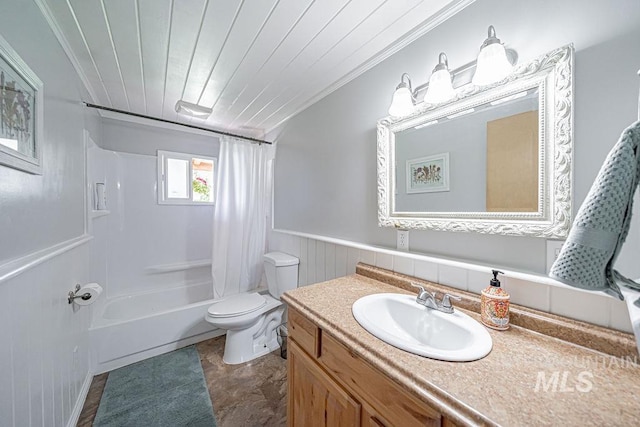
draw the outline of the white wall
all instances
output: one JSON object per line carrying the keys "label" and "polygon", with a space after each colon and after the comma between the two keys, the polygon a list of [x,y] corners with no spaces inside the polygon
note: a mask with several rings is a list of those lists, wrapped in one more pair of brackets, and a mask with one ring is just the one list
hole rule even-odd
{"label": "white wall", "polygon": [[160,273],[153,269],[205,260],[211,262],[213,206],[157,205],[157,149],[217,157],[219,150],[219,140],[214,137],[107,119],[103,122],[102,146],[119,151],[106,150],[96,147],[89,157],[89,172],[95,182],[106,182],[108,215],[95,218],[92,222],[97,251],[93,267],[103,275],[108,298],[211,281],[211,270],[210,266]]}
{"label": "white wall", "polygon": [[[495,25],[498,35],[508,46],[516,49],[522,62],[573,41],[576,49],[575,74],[575,130],[574,206],[576,211],[584,198],[606,154],[615,143],[621,131],[636,118],[639,81],[635,75],[640,65],[637,42],[640,38],[640,3],[634,0],[592,1],[565,0],[561,1],[542,0],[534,2],[486,0],[476,2],[423,37],[290,120],[272,134],[277,135],[278,151],[276,163],[274,215],[276,228],[333,237],[385,247],[395,247],[396,230],[377,226],[376,157],[376,121],[385,116],[393,90],[403,72],[408,72],[419,85],[426,80],[441,51],[448,53],[450,67],[454,68],[474,58],[490,24]],[[410,231],[410,246],[412,251],[544,274],[546,244],[544,239],[426,231]],[[633,229],[617,266],[633,277],[640,277],[640,265],[637,261],[640,233]]]}
{"label": "white wall", "polygon": [[90,385],[89,366],[88,330],[92,308],[75,309],[66,303],[66,295],[76,284],[91,281],[89,270],[89,240],[84,234],[84,144],[83,129],[87,128],[99,138],[101,124],[95,112],[85,109],[79,101],[88,99],[74,70],[60,45],[33,1],[4,0],[0,4],[0,33],[44,83],[44,130],[42,140],[43,175],[37,176],[0,166],[0,426],[50,425],[64,426],[79,414],[78,397],[82,395],[82,387]]}

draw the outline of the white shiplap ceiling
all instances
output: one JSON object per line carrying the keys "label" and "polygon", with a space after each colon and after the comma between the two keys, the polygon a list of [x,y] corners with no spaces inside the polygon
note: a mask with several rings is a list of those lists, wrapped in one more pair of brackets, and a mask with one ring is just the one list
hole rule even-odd
{"label": "white shiplap ceiling", "polygon": [[[474,1],[472,0],[36,0],[88,89],[93,103],[146,115],[234,132],[249,136],[260,136],[377,63]],[[179,99],[214,109],[207,121],[187,118],[176,113],[174,107]]]}

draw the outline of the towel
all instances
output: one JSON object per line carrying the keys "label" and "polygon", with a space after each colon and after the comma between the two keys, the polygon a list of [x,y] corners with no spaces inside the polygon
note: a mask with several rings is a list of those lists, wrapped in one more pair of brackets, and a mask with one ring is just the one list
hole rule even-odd
{"label": "towel", "polygon": [[602,291],[623,300],[624,298],[616,281],[621,282],[630,287],[640,290],[640,285],[623,276],[612,268],[629,231],[632,210],[633,196],[640,180],[640,120],[623,131],[618,141],[609,153],[575,219],[568,237],[550,271],[550,277],[563,283],[579,288],[595,291]]}

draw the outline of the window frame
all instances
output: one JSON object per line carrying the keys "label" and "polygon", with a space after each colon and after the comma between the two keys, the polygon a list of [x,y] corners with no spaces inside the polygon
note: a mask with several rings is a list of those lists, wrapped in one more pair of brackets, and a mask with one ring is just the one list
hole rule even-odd
{"label": "window frame", "polygon": [[[204,155],[192,154],[162,150],[157,150],[157,203],[160,205],[179,205],[202,206],[211,206],[215,204],[216,190],[217,164],[217,158]],[[193,159],[199,159],[212,161],[213,165],[214,182],[211,188],[213,201],[209,202],[199,202],[193,200]],[[167,195],[167,183],[166,176],[167,164],[169,159],[184,160],[188,160],[188,173],[189,179],[188,194],[188,198],[169,198]]]}

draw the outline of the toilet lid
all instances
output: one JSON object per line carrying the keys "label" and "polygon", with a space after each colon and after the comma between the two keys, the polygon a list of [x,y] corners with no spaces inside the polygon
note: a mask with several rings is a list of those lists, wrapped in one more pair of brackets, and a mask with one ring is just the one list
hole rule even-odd
{"label": "toilet lid", "polygon": [[266,299],[261,295],[257,293],[252,293],[250,294],[240,294],[231,296],[221,301],[213,303],[208,309],[209,316],[214,317],[224,317],[237,316],[257,310],[266,304]]}

